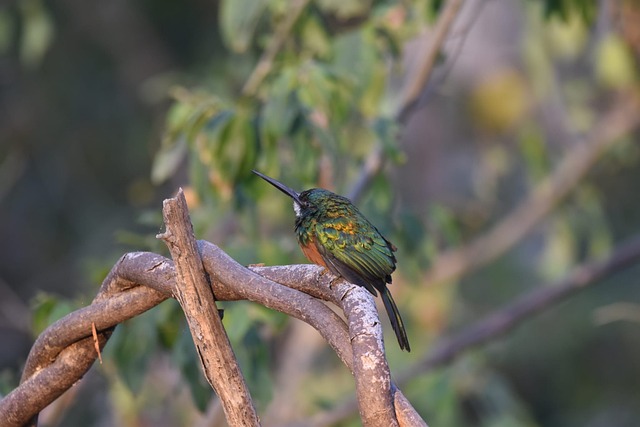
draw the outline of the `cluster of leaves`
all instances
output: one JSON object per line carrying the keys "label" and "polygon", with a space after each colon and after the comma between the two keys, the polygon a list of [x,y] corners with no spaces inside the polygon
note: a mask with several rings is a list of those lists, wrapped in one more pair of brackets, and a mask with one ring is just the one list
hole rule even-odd
{"label": "cluster of leaves", "polygon": [[268,64],[268,74],[258,89],[217,92],[177,88],[172,92],[176,101],[168,114],[166,134],[154,164],[153,178],[158,184],[173,175],[185,157],[189,158],[190,181],[201,198],[228,199],[247,188],[251,169],[256,168],[266,173],[308,184],[318,181],[318,159],[325,159],[332,167],[333,175],[326,178],[330,186],[341,187],[349,177],[340,173],[361,161],[374,144],[393,146],[391,118],[385,91],[389,75],[397,58],[398,46],[410,33],[411,23],[406,16],[420,12],[385,2],[374,5],[357,2],[318,2],[305,7],[288,34],[283,35],[281,29],[289,14],[289,3],[280,1],[264,2],[239,1],[222,3],[221,28],[231,55],[257,56],[264,46],[281,41],[281,49]]}

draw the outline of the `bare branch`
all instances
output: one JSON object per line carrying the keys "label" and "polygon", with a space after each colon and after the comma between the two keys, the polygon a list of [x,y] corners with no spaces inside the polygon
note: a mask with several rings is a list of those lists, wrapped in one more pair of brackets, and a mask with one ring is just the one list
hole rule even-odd
{"label": "bare branch", "polygon": [[[176,275],[172,261],[156,254],[139,252],[123,255],[105,279],[93,303],[66,316],[53,324],[38,337],[29,355],[20,386],[0,400],[0,427],[22,426],[81,378],[97,358],[91,334],[91,324],[95,323],[101,347],[117,324],[140,314],[170,297],[174,292]],[[322,302],[305,293],[274,282],[239,265],[221,250],[211,243],[199,241],[199,247],[205,269],[214,281],[213,286],[217,300],[232,300],[247,299],[305,321],[319,331],[353,373],[353,358],[347,326],[339,316]],[[272,279],[294,286],[306,292],[337,303],[340,299],[331,288],[331,275],[323,274],[323,269],[312,264],[254,269]],[[406,420],[416,411],[392,384],[395,402],[406,402],[395,407],[401,425],[409,425]]]}
{"label": "bare branch", "polygon": [[[504,335],[537,314],[558,304],[573,295],[596,284],[609,277],[639,263],[640,259],[640,234],[618,248],[604,260],[587,262],[575,268],[560,281],[537,285],[535,290],[472,325],[453,337],[443,340],[419,362],[397,375],[399,384],[404,384],[417,377],[448,363],[468,350],[492,341]],[[304,426],[323,427],[334,425],[352,415],[357,409],[357,401],[352,398],[327,413],[318,414]]]}
{"label": "bare branch", "polygon": [[421,61],[411,78],[406,81],[401,91],[401,100],[397,112],[397,117],[401,119],[412,105],[416,103],[431,76],[439,53],[451,30],[453,24],[464,2],[463,0],[448,0],[444,6],[442,11],[439,16],[433,31],[426,35],[429,39],[429,43],[425,43],[425,51],[418,54]]}
{"label": "bare branch", "polygon": [[[432,32],[424,32],[427,39],[424,44],[426,48],[419,56],[422,60],[416,69],[409,74],[402,87],[400,100],[394,114],[398,121],[405,121],[409,111],[415,103],[426,86],[433,72],[437,57],[451,30],[452,25],[460,10],[463,0],[447,0]],[[381,171],[385,161],[384,151],[381,146],[377,146],[368,156],[363,164],[358,177],[348,193],[348,198],[355,202],[360,198],[374,177]]]}
{"label": "bare branch", "polygon": [[488,232],[462,247],[439,255],[427,276],[427,283],[441,283],[457,279],[472,270],[487,264],[504,253],[530,232],[534,226],[549,214],[553,209],[578,183],[586,174],[605,151],[636,127],[640,122],[637,100],[631,98],[623,100],[599,120],[586,140],[573,146],[565,155],[553,173],[541,182],[515,209]]}
{"label": "bare branch", "polygon": [[348,319],[349,331],[354,351],[353,368],[360,414],[363,425],[386,427],[398,426],[398,421],[395,414],[391,389],[390,371],[385,356],[382,333],[375,303],[371,294],[362,287],[346,283],[340,283],[335,290],[342,295],[342,307]]}
{"label": "bare branch", "polygon": [[163,201],[163,215],[167,230],[158,237],[165,241],[171,253],[177,273],[178,284],[174,293],[182,308],[186,317],[205,377],[220,399],[229,425],[234,426],[256,426],[260,424],[252,399],[216,307],[214,296],[201,260],[190,220],[186,200],[181,188],[176,197]]}

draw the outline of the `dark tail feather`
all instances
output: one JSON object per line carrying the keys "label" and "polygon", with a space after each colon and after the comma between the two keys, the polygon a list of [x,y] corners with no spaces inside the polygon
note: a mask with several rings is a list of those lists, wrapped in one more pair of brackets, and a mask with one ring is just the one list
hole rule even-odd
{"label": "dark tail feather", "polygon": [[392,326],[398,341],[400,348],[410,353],[410,347],[404,325],[398,309],[388,288],[385,286],[383,291],[381,291],[381,296]]}

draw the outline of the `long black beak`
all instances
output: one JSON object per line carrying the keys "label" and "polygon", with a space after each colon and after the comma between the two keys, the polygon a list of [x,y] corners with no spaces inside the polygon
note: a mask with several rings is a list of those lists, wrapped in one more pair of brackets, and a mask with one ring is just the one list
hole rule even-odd
{"label": "long black beak", "polygon": [[303,205],[299,198],[299,193],[278,181],[263,174],[253,169],[252,172],[271,184],[272,185],[277,188],[284,193],[291,197],[298,205]]}

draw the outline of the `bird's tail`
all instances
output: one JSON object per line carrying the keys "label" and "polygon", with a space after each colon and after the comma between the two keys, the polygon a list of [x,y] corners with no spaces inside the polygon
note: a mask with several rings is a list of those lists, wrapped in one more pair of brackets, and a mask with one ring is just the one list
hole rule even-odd
{"label": "bird's tail", "polygon": [[388,288],[385,286],[381,292],[381,297],[389,317],[393,329],[397,338],[400,348],[410,353],[410,347],[407,336],[403,321],[401,317],[398,309]]}

